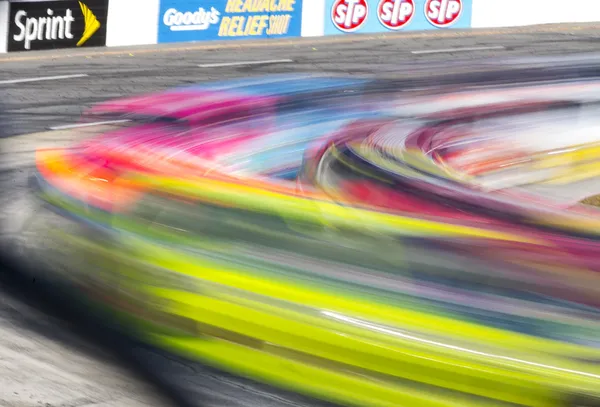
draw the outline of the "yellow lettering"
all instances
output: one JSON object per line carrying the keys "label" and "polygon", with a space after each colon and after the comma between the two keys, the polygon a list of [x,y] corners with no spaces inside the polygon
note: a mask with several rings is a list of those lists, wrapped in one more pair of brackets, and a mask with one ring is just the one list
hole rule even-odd
{"label": "yellow lettering", "polygon": [[244,5],[241,11],[244,12],[249,12],[258,13],[267,12],[269,11],[268,7],[269,0],[245,0]]}
{"label": "yellow lettering", "polygon": [[269,25],[267,31],[267,35],[273,35],[275,28],[276,16],[270,16],[269,21]]}
{"label": "yellow lettering", "polygon": [[234,1],[234,5],[232,8],[231,12],[238,13],[242,12],[242,10],[244,6],[244,0],[231,0]]}
{"label": "yellow lettering", "polygon": [[258,0],[260,12],[268,12],[270,11],[269,6],[269,0]]}
{"label": "yellow lettering", "polygon": [[228,30],[231,20],[231,18],[226,16],[222,18],[221,23],[219,29],[219,36],[228,36]]}
{"label": "yellow lettering", "polygon": [[289,31],[289,25],[292,17],[290,16],[292,15],[285,15],[283,21],[282,34],[287,34]]}
{"label": "yellow lettering", "polygon": [[238,27],[239,21],[239,16],[234,16],[232,17],[231,18],[231,23],[230,21],[228,32],[228,36],[236,36],[236,31]]}
{"label": "yellow lettering", "polygon": [[269,16],[267,15],[261,15],[259,18],[259,26],[257,31],[257,35],[263,35],[264,30],[267,28],[268,24],[268,20]]}
{"label": "yellow lettering", "polygon": [[291,19],[291,15],[278,15],[274,16],[271,16],[269,22],[269,27],[267,31],[267,35],[282,35],[287,33],[289,29],[289,24]]}
{"label": "yellow lettering", "polygon": [[244,25],[246,21],[246,18],[243,16],[238,16],[239,22],[237,26],[237,30],[236,31],[235,36],[244,36]]}
{"label": "yellow lettering", "polygon": [[257,16],[249,16],[247,20],[246,21],[243,36],[246,37],[252,34],[250,34],[250,33],[253,22],[256,17]]}
{"label": "yellow lettering", "polygon": [[281,0],[285,3],[284,10],[284,11],[293,12],[296,1],[297,0]]}
{"label": "yellow lettering", "polygon": [[259,13],[272,12],[270,13],[279,12],[293,12],[297,0],[228,0],[226,6],[225,12],[230,13]]}
{"label": "yellow lettering", "polygon": [[[272,30],[272,27],[269,27],[269,15],[263,14],[264,15],[248,16],[234,16],[230,17],[226,16],[222,18],[219,28],[219,37],[235,37],[258,36],[262,36],[265,32],[265,30]],[[281,27],[281,17],[286,17],[284,16],[271,16],[271,20],[274,21]],[[276,35],[281,29],[281,28],[275,30]]]}
{"label": "yellow lettering", "polygon": [[248,34],[252,36],[256,36],[258,31],[260,19],[263,16],[257,16],[253,18],[250,18],[250,21],[248,25],[250,27],[248,31]]}

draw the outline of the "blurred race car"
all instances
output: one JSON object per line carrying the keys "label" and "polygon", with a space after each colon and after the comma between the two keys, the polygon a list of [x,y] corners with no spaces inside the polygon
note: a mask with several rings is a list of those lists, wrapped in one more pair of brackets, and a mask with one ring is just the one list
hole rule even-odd
{"label": "blurred race car", "polygon": [[[519,205],[526,201],[511,192],[512,206],[469,182],[473,174],[453,161],[465,157],[455,143],[460,132],[467,141],[475,132],[471,124],[494,111],[499,119],[554,107],[547,99],[521,103],[526,96],[512,88],[479,92],[479,103],[467,94],[422,95],[411,101],[370,93],[368,81],[318,77],[272,78],[191,87],[102,104],[92,109],[89,117],[130,120],[127,127],[83,141],[72,149],[39,151],[37,165],[41,196],[66,222],[53,230],[63,279],[113,316],[127,333],[157,347],[266,383],[345,405],[370,406],[597,406],[600,389],[597,294],[599,276],[589,264],[574,261],[566,248],[589,245],[588,254],[597,253],[597,229],[579,223],[549,230],[506,218],[490,216],[490,212],[514,211],[542,221],[547,218]],[[584,237],[567,233],[569,227],[588,232]]]}

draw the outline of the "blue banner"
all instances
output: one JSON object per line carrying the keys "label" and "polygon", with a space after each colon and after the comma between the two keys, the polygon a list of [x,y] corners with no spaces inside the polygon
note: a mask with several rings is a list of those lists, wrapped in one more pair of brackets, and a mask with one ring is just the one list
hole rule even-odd
{"label": "blue banner", "polygon": [[374,33],[415,30],[424,30],[454,28],[471,28],[472,0],[326,0],[324,35],[333,35],[347,33]]}
{"label": "blue banner", "polygon": [[158,43],[218,40],[233,40],[238,39],[292,37],[301,36],[302,0],[161,0],[160,7],[158,37]]}

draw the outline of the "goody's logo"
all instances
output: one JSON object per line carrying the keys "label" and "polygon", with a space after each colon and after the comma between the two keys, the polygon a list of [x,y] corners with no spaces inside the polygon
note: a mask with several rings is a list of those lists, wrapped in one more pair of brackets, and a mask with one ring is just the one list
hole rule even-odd
{"label": "goody's logo", "polygon": [[427,0],[425,3],[425,10],[424,8],[425,15],[429,23],[439,28],[444,28],[455,24],[460,17],[463,9],[463,5],[461,0]]}
{"label": "goody's logo", "polygon": [[172,31],[202,31],[208,29],[211,25],[219,23],[221,13],[212,6],[209,11],[201,7],[196,10],[183,12],[179,11],[175,8],[170,8],[163,14],[163,24],[168,27]]}
{"label": "goody's logo", "polygon": [[302,21],[302,1],[298,0],[160,0],[160,8],[158,18],[158,43],[221,40],[232,40],[254,38],[300,37]]}
{"label": "goody's logo", "polygon": [[335,0],[331,10],[331,18],[335,27],[344,32],[352,32],[357,30],[364,24],[368,17],[369,8],[367,0]]}
{"label": "goody's logo", "polygon": [[378,19],[382,25],[391,30],[400,30],[410,23],[415,14],[415,0],[380,0],[378,4],[377,11]]}

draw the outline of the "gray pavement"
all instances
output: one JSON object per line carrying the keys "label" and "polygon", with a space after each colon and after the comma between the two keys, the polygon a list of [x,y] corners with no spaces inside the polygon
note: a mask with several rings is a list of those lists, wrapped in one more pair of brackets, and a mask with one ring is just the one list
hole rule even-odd
{"label": "gray pavement", "polygon": [[[0,241],[12,251],[19,251],[27,236],[23,225],[36,221],[36,206],[29,201],[27,179],[30,174],[34,149],[41,144],[52,145],[69,142],[71,133],[61,132],[38,134],[53,126],[76,123],[82,111],[94,103],[112,98],[160,90],[178,85],[250,75],[298,72],[328,72],[393,78],[419,76],[426,83],[428,74],[452,71],[454,63],[467,61],[473,66],[513,57],[551,56],[598,51],[600,46],[600,25],[589,24],[464,32],[454,31],[294,40],[220,44],[183,44],[91,50],[69,50],[0,55],[0,100],[3,105],[0,122],[7,121],[5,138],[0,141],[0,226]],[[163,406],[169,404],[159,393],[137,378],[107,351],[88,343],[72,332],[72,326],[43,307],[37,306],[15,291],[10,284],[0,281],[0,406]],[[270,397],[259,387],[218,378],[214,374],[176,362],[166,365],[161,362],[159,369],[168,370],[193,393],[209,395],[210,405],[237,406],[233,389],[243,387],[255,406],[306,405],[283,396]],[[201,68],[198,64],[269,60],[292,59],[294,63],[248,66]],[[5,83],[10,80],[75,74],[89,75],[85,77],[23,83]],[[446,51],[453,48],[487,48],[494,49]],[[139,357],[152,364],[147,354]]]}
{"label": "gray pavement", "polygon": [[[96,102],[122,96],[159,90],[177,85],[249,75],[298,72],[323,72],[392,77],[405,77],[424,71],[447,71],[455,63],[466,61],[472,63],[512,57],[524,57],[600,51],[600,29],[593,24],[572,26],[543,26],[536,29],[528,28],[471,32],[453,31],[402,34],[345,36],[277,42],[271,40],[250,42],[244,47],[240,43],[208,44],[174,44],[151,47],[115,48],[92,51],[81,49],[75,50],[9,54],[0,57],[0,81],[27,78],[87,73],[87,77],[49,81],[12,84],[0,84],[0,96],[11,119],[8,134],[12,135],[42,131],[49,125],[59,125],[75,121],[84,109]],[[200,68],[198,64],[223,63],[237,61],[259,61],[273,59],[293,59],[293,64]],[[504,49],[416,54],[412,52],[479,47],[500,47]]]}

